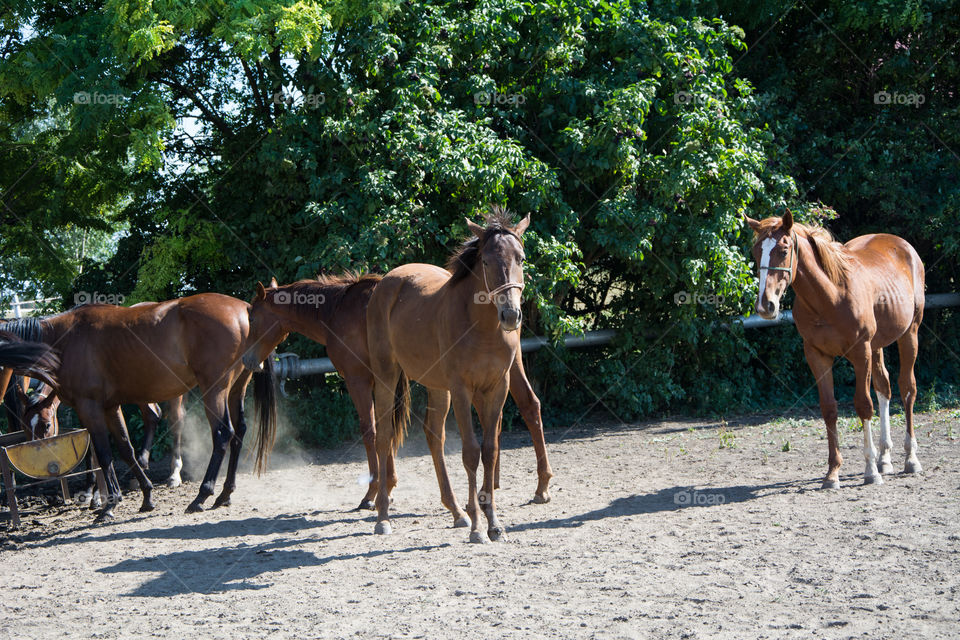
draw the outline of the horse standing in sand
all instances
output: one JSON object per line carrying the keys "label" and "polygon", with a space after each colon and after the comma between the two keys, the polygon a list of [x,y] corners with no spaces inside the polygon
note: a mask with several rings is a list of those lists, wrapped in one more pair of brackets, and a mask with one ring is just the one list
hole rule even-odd
{"label": "horse standing in sand", "polygon": [[[277,326],[290,333],[296,332],[326,346],[331,362],[342,377],[357,412],[371,480],[358,509],[374,509],[373,501],[378,491],[378,462],[374,421],[373,391],[375,380],[371,370],[367,339],[366,313],[370,298],[381,277],[376,275],[345,274],[338,276],[324,276],[280,286],[274,279],[266,289],[259,282],[251,309],[251,326],[264,328]],[[546,450],[539,402],[525,374],[519,349],[510,371],[509,390],[529,430],[537,458],[538,483],[533,502],[544,503],[550,501],[549,482],[553,476]],[[441,415],[431,410],[423,425],[440,487],[449,485],[443,454],[445,412]],[[466,523],[466,516],[453,498],[444,504],[453,514],[455,522]],[[395,472],[390,469],[390,488],[396,485]],[[496,477],[495,488],[500,488]]]}
{"label": "horse standing in sand", "polygon": [[[906,420],[904,473],[921,473],[913,422],[913,408],[916,397],[916,382],[913,371],[918,349],[918,331],[924,308],[924,267],[915,249],[903,239],[889,234],[862,235],[844,244],[836,243],[825,229],[795,222],[789,210],[782,218],[769,218],[759,221],[743,216],[756,235],[752,254],[759,271],[759,292],[755,311],[768,320],[779,314],[779,301],[788,286],[792,286],[796,295],[792,315],[803,341],[805,356],[817,383],[822,414],[826,424],[830,462],[822,488],[838,488],[841,461],[836,426],[838,413],[833,391],[832,367],[835,357],[846,357],[854,367],[856,378],[854,404],[863,426],[865,468],[864,484],[882,484],[882,473],[892,473],[889,405],[891,396],[890,379],[883,360],[883,348],[897,341],[900,357],[899,387]],[[874,447],[870,423],[874,411],[870,393],[871,380],[880,404],[880,456]]]}
{"label": "horse standing in sand", "polygon": [[[524,251],[521,238],[529,223],[529,216],[512,228],[506,211],[494,208],[486,228],[466,220],[473,237],[450,258],[448,270],[433,265],[408,264],[389,271],[375,288],[367,309],[368,342],[375,387],[376,436],[380,483],[376,504],[378,511],[376,533],[390,534],[389,495],[394,478],[394,456],[403,438],[409,415],[409,378],[423,384],[428,390],[427,418],[431,423],[448,412],[451,400],[463,445],[463,460],[469,483],[467,511],[471,524],[470,542],[484,542],[501,538],[504,531],[495,512],[494,490],[502,410],[510,384],[510,370],[519,352]],[[471,406],[476,408],[482,427],[482,449],[474,433]],[[444,505],[455,503],[449,482],[440,486]],[[483,462],[483,486],[478,492],[476,475],[481,457]],[[481,507],[489,524],[485,533],[479,529]]]}
{"label": "horse standing in sand", "polygon": [[205,500],[213,494],[218,471],[229,446],[228,476],[214,506],[228,505],[235,486],[235,474],[246,426],[243,411],[243,396],[252,374],[254,381],[254,398],[259,416],[259,443],[256,468],[262,469],[276,430],[276,400],[270,352],[286,335],[276,331],[267,336],[251,332],[248,322],[249,304],[222,294],[206,293],[170,301],[126,307],[99,304],[85,305],[41,320],[43,344],[55,345],[61,359],[54,388],[58,396],[75,410],[82,424],[90,431],[96,453],[105,470],[109,496],[97,520],[112,519],[114,505],[122,499],[113,464],[108,432],[112,435],[122,458],[131,467],[143,493],[142,511],[153,510],[152,486],[134,455],[120,407],[122,403],[146,404],[175,399],[199,384],[213,439],[213,453],[197,497],[187,508],[188,512],[200,511]]}

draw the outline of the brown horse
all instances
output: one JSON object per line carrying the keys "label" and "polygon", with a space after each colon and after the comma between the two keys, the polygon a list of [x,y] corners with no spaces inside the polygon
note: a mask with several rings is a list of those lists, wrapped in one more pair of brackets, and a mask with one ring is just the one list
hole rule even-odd
{"label": "brown horse", "polygon": [[[759,270],[760,288],[755,310],[764,318],[775,318],[779,312],[779,301],[788,286],[792,286],[796,295],[792,314],[803,341],[805,356],[817,382],[821,409],[828,433],[829,465],[823,488],[838,488],[842,458],[838,448],[837,405],[833,391],[832,367],[835,357],[844,357],[852,363],[856,376],[854,406],[863,426],[865,469],[864,484],[882,483],[882,473],[892,473],[889,406],[891,394],[890,379],[883,360],[883,348],[897,341],[900,357],[899,386],[906,419],[904,473],[921,473],[913,424],[913,408],[916,395],[916,383],[913,370],[917,355],[919,326],[922,320],[924,305],[924,267],[915,249],[903,239],[889,234],[873,234],[857,237],[845,244],[836,243],[824,228],[795,223],[789,210],[782,218],[769,218],[759,221],[744,217],[756,235],[752,253]],[[874,411],[870,395],[871,379],[880,404],[880,470],[869,424]]]}
{"label": "brown horse", "polygon": [[[339,276],[326,276],[279,286],[274,279],[266,290],[259,283],[251,311],[251,327],[280,326],[283,331],[299,333],[326,346],[331,361],[342,377],[359,416],[359,424],[367,456],[370,481],[365,495],[358,509],[372,509],[378,486],[378,464],[374,423],[373,391],[375,382],[370,366],[367,342],[366,311],[371,294],[381,278],[375,275],[346,274]],[[524,372],[519,350],[510,372],[510,392],[530,432],[537,458],[538,483],[533,503],[549,502],[549,483],[552,473],[546,451],[539,402]],[[449,486],[443,454],[445,411],[443,415],[430,414],[424,426],[440,486]],[[455,522],[466,523],[465,515],[455,501],[444,503],[452,512]]]}
{"label": "brown horse", "polygon": [[74,408],[82,424],[90,431],[96,453],[106,472],[109,497],[97,520],[113,518],[113,505],[122,498],[113,465],[108,432],[113,436],[121,456],[134,472],[143,493],[142,511],[153,510],[152,486],[135,457],[120,408],[121,403],[154,403],[176,398],[199,384],[214,443],[211,459],[196,499],[187,508],[188,513],[202,510],[202,504],[214,491],[216,478],[228,446],[230,450],[227,478],[214,506],[228,505],[235,486],[235,474],[246,426],[243,411],[243,397],[253,369],[261,369],[254,374],[254,395],[259,417],[258,469],[262,469],[276,428],[275,393],[270,352],[284,336],[275,333],[276,342],[251,332],[248,324],[249,304],[228,296],[210,293],[165,302],[129,307],[96,304],[86,305],[41,320],[43,343],[57,346],[61,361],[54,387],[59,398]]}
{"label": "brown horse", "polygon": [[[462,455],[469,482],[467,513],[470,519],[472,543],[501,538],[504,532],[495,512],[494,490],[502,410],[510,383],[510,373],[520,347],[520,294],[523,288],[523,248],[521,237],[529,224],[529,216],[512,228],[505,210],[493,209],[486,228],[466,220],[474,236],[451,257],[447,270],[427,264],[407,264],[388,272],[374,290],[367,309],[368,342],[375,387],[376,440],[380,481],[376,502],[378,513],[375,533],[390,534],[389,493],[395,481],[394,456],[403,439],[409,412],[409,378],[428,387],[427,433],[442,434],[442,419],[452,402],[463,445]],[[474,433],[471,406],[476,408],[484,432],[482,449]],[[440,483],[444,505],[456,504],[449,483]],[[482,457],[484,476],[482,489],[478,492],[476,473]],[[479,529],[481,505],[488,521],[487,534]]]}

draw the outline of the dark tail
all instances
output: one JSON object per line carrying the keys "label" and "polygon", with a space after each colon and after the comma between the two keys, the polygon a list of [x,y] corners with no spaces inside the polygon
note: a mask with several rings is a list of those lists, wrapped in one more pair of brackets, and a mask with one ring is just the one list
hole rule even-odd
{"label": "dark tail", "polygon": [[394,454],[399,449],[405,438],[410,418],[410,390],[409,379],[403,371],[401,370],[395,393],[395,397],[393,411],[393,431],[391,441]]}
{"label": "dark tail", "polygon": [[48,345],[38,342],[25,342],[15,335],[7,332],[0,331],[0,368],[10,368],[17,374],[39,379],[55,387],[57,386],[56,374],[60,365],[59,356]]}
{"label": "dark tail", "polygon": [[259,429],[258,427],[255,468],[256,472],[259,476],[265,471],[268,459],[275,442],[277,427],[277,404],[276,387],[274,375],[273,352],[264,361],[261,370],[253,374],[254,394],[255,407],[258,415]]}

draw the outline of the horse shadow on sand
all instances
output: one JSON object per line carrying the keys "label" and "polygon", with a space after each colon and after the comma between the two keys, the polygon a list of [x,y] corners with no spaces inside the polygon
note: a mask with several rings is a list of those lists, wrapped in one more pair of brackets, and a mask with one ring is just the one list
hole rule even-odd
{"label": "horse shadow on sand", "polygon": [[299,537],[289,538],[285,537],[250,546],[244,543],[213,549],[179,551],[148,557],[123,560],[111,566],[98,569],[98,573],[111,574],[131,573],[135,574],[152,573],[156,575],[125,595],[132,597],[165,597],[184,594],[200,593],[205,594],[265,589],[273,585],[266,576],[286,569],[323,566],[332,562],[409,553],[422,553],[450,546],[450,543],[375,550],[364,552],[321,556],[298,547],[312,543],[321,544],[331,539],[322,537],[304,538]]}
{"label": "horse shadow on sand", "polygon": [[737,485],[722,487],[710,487],[694,488],[690,486],[677,486],[661,489],[652,493],[627,496],[615,499],[602,508],[561,518],[526,523],[509,527],[507,531],[524,531],[534,529],[575,528],[589,522],[635,515],[653,515],[658,513],[691,509],[697,510],[718,508],[727,505],[755,500],[786,493],[795,493],[808,490],[814,481],[807,479],[756,485]]}

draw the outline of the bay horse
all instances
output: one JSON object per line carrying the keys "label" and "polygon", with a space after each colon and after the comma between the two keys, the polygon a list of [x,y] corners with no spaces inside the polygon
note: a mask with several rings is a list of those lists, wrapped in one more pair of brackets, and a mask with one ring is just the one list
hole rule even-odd
{"label": "bay horse", "polygon": [[[890,380],[883,358],[883,348],[897,341],[900,358],[899,387],[906,420],[904,473],[921,473],[912,415],[917,390],[914,369],[918,348],[918,331],[924,311],[924,266],[915,249],[900,237],[882,233],[860,236],[844,244],[834,241],[827,229],[795,222],[789,210],[782,218],[772,217],[759,221],[743,216],[755,235],[752,253],[759,272],[759,292],[755,307],[759,315],[770,320],[779,314],[779,300],[789,285],[796,292],[792,315],[803,341],[805,357],[817,383],[822,415],[826,425],[829,451],[828,470],[822,488],[838,488],[841,460],[836,427],[838,412],[833,390],[832,368],[835,357],[844,357],[853,365],[856,377],[854,402],[857,415],[862,423],[865,461],[864,484],[882,484],[882,474],[892,473],[889,405],[891,396]],[[880,448],[878,457],[870,428],[873,406],[870,394],[871,381],[880,405]]]}
{"label": "bay horse", "polygon": [[249,304],[218,293],[204,293],[170,301],[127,307],[99,304],[84,305],[41,320],[43,344],[55,345],[61,359],[54,388],[61,400],[74,408],[82,424],[90,431],[95,451],[106,474],[109,495],[96,520],[112,519],[114,505],[121,500],[120,486],[114,470],[108,433],[112,435],[122,458],[131,467],[143,493],[141,512],[153,510],[152,485],[135,457],[120,407],[122,403],[144,404],[171,400],[199,385],[203,393],[205,410],[211,429],[214,449],[198,495],[187,508],[187,513],[201,511],[203,502],[213,494],[217,475],[229,445],[230,451],[227,476],[214,507],[228,505],[235,486],[235,474],[246,426],[243,410],[244,391],[252,376],[254,381],[254,398],[259,418],[259,440],[256,469],[262,471],[276,431],[276,399],[270,352],[285,336],[276,331],[268,337],[251,332],[248,322]]}
{"label": "bay horse", "polygon": [[[470,541],[479,543],[502,538],[504,531],[495,512],[494,490],[502,411],[510,383],[510,372],[520,348],[521,300],[524,252],[521,238],[530,221],[529,215],[515,226],[510,226],[507,210],[493,207],[485,228],[467,219],[467,226],[474,236],[449,258],[447,269],[425,264],[405,264],[388,272],[374,290],[367,309],[367,332],[374,386],[378,474],[381,479],[394,479],[394,456],[403,439],[409,416],[409,379],[428,387],[427,419],[433,426],[437,416],[445,416],[451,403],[462,439],[462,456],[469,483],[467,514],[470,519]],[[380,482],[376,500],[378,514],[375,534],[389,534],[392,530],[389,518],[389,482]],[[483,440],[482,448],[474,433],[471,406],[476,408],[482,426]],[[483,486],[478,492],[476,475],[481,458],[483,462]],[[479,527],[481,506],[488,523],[486,534]],[[451,502],[453,498],[449,484],[440,490]]]}
{"label": "bay horse", "polygon": [[[375,380],[371,369],[367,340],[366,316],[368,303],[374,289],[381,279],[379,275],[348,273],[303,280],[280,286],[274,278],[266,289],[259,282],[251,309],[251,326],[280,326],[284,332],[299,333],[314,341],[327,346],[327,353],[338,373],[342,376],[359,418],[359,424],[367,457],[370,481],[358,509],[373,509],[378,487],[378,463],[374,422],[373,392]],[[553,474],[546,451],[539,401],[525,374],[519,350],[510,371],[510,391],[529,430],[537,458],[538,483],[533,502],[540,504],[550,501],[549,484]],[[440,487],[450,487],[443,455],[445,412],[441,415],[434,411],[428,412],[424,428]],[[466,526],[466,517],[451,492],[442,496],[443,504],[452,512],[455,523]],[[396,485],[395,473],[391,468],[389,490]],[[494,488],[500,488],[497,477]]]}
{"label": "bay horse", "polygon": [[[6,414],[8,431],[21,430],[32,439],[49,437],[57,434],[56,405],[49,397],[54,396],[52,386],[40,380],[16,374],[10,369],[4,369],[0,376],[0,395]],[[29,317],[13,322],[6,322],[0,325],[0,329],[25,342],[36,342],[40,335],[40,325],[37,319]],[[28,394],[30,388],[35,386],[34,393]]]}

